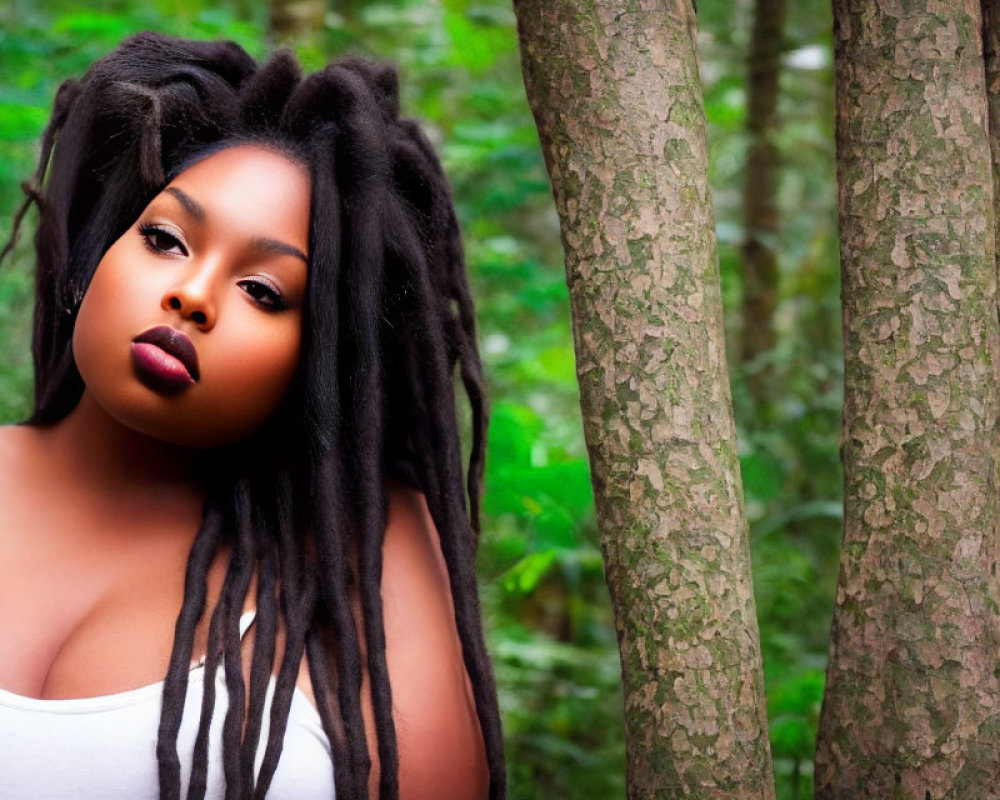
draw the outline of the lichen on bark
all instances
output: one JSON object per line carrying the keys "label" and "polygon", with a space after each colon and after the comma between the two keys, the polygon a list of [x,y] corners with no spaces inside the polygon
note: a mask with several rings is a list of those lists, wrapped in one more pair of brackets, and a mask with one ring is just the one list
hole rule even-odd
{"label": "lichen on bark", "polygon": [[998,369],[1000,350],[997,311],[993,189],[979,0],[874,0],[834,2],[838,165],[845,342],[845,401],[842,451],[845,475],[845,533],[816,765],[817,798],[1000,798],[1000,739],[995,735],[1000,714],[998,589],[996,571],[998,524]]}
{"label": "lichen on bark", "polygon": [[525,84],[540,134],[560,218],[571,299],[582,410],[606,568],[623,662],[629,798],[773,798],[759,642],[750,577],[749,553],[725,356],[713,213],[708,182],[704,116],[695,49],[695,15],[689,0],[516,0]]}

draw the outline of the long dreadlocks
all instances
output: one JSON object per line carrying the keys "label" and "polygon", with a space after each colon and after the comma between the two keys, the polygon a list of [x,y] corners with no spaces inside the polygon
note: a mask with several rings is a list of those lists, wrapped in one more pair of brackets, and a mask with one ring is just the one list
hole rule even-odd
{"label": "long dreadlocks", "polygon": [[[486,400],[458,227],[445,176],[418,124],[399,117],[397,75],[386,65],[346,57],[303,79],[294,57],[283,50],[261,67],[235,43],[186,41],[147,33],[132,37],[92,67],[82,79],[63,82],[42,140],[40,160],[15,221],[15,232],[30,204],[39,205],[34,341],[35,395],[30,424],[56,423],[74,408],[84,388],[72,358],[71,339],[78,307],[102,255],[173,176],[210,153],[244,142],[276,148],[308,167],[311,177],[310,264],[299,373],[281,409],[256,437],[268,458],[249,457],[245,441],[214,455],[218,469],[188,561],[184,594],[164,688],[157,748],[161,797],[179,798],[182,789],[177,745],[196,626],[206,612],[208,569],[223,546],[232,551],[220,596],[210,615],[207,660],[209,675],[222,668],[231,702],[222,728],[226,798],[264,797],[277,765],[301,658],[306,657],[321,719],[331,745],[336,791],[342,798],[365,798],[370,764],[361,711],[361,681],[367,672],[376,724],[381,798],[398,797],[398,765],[380,593],[382,545],[388,514],[387,480],[399,477],[425,494],[450,577],[456,623],[486,745],[491,799],[504,796],[503,752],[494,683],[482,636],[474,563],[484,456]],[[206,788],[209,725],[214,707],[214,681],[205,688],[188,797],[203,798]],[[255,576],[258,625],[247,685],[242,670],[237,618]],[[456,368],[472,408],[472,448],[464,480],[453,389]],[[279,629],[285,636],[265,743],[259,741]],[[351,596],[360,597],[361,626],[352,614]],[[264,746],[263,764],[255,781],[254,756]]]}

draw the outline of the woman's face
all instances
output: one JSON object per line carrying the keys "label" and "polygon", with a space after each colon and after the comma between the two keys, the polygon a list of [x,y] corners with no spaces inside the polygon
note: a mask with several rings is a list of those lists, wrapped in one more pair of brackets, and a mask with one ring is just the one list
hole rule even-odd
{"label": "woman's face", "polygon": [[88,391],[108,414],[136,431],[177,445],[211,448],[236,441],[254,432],[275,413],[297,370],[307,275],[310,181],[306,168],[273,151],[243,144],[211,155],[178,175],[103,256],[80,307],[73,338],[74,359]]}

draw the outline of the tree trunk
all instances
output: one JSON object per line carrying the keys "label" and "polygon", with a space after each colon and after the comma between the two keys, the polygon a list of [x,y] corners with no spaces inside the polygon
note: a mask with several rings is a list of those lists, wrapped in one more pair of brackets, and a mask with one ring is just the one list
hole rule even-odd
{"label": "tree trunk", "polygon": [[773,796],[758,633],[751,584],[747,534],[724,349],[721,301],[705,139],[705,126],[695,49],[696,18],[690,0],[516,0],[526,90],[537,122],[561,224],[571,302],[582,409],[606,569],[621,650],[625,703],[629,798],[769,798]]}
{"label": "tree trunk", "polygon": [[747,64],[748,75],[747,98],[747,131],[749,138],[744,189],[744,211],[745,237],[742,248],[743,282],[742,362],[749,366],[748,387],[758,409],[765,410],[769,404],[771,368],[758,360],[775,346],[775,334],[773,320],[779,285],[778,261],[775,243],[779,227],[779,214],[777,204],[777,183],[779,172],[779,159],[775,140],[777,129],[777,106],[786,0],[755,0],[753,26]]}
{"label": "tree trunk", "polygon": [[[988,107],[989,135],[992,157],[993,171],[995,241],[1000,243],[1000,0],[982,0],[984,59]],[[998,269],[1000,269],[1000,253],[998,253]]]}
{"label": "tree trunk", "polygon": [[980,1],[834,0],[838,166],[844,311],[845,381],[843,452],[845,479],[844,543],[817,754],[817,798],[1000,798],[1000,707],[997,567],[998,497],[998,331],[991,164],[987,130]]}
{"label": "tree trunk", "polygon": [[289,43],[298,38],[307,37],[316,33],[322,29],[326,10],[326,0],[270,0],[269,23],[272,36],[279,43]]}

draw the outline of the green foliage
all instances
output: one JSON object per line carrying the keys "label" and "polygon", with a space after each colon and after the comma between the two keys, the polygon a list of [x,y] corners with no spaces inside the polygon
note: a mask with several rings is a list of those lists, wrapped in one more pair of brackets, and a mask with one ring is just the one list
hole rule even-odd
{"label": "green foliage", "polygon": [[[568,304],[556,219],[534,127],[521,85],[513,14],[507,0],[343,0],[331,5],[324,30],[295,46],[307,68],[317,68],[333,53],[358,52],[392,59],[401,66],[404,109],[424,122],[453,182],[479,314],[480,338],[493,400],[480,567],[506,729],[513,800],[564,797],[603,800],[624,794],[624,751],[618,655],[599,551],[586,456],[580,426]],[[811,794],[811,762],[822,687],[841,523],[838,442],[841,382],[833,178],[829,8],[815,0],[806,0],[791,7],[785,48],[796,55],[783,77],[779,149],[784,167],[781,188],[779,342],[768,358],[775,385],[773,409],[754,408],[746,379],[764,365],[730,363],[753,553],[779,798],[803,798]],[[148,28],[197,38],[234,38],[258,56],[268,51],[265,1],[109,0],[86,8],[69,0],[11,0],[0,16],[0,227],[6,229],[21,196],[17,185],[32,172],[38,142],[58,81],[79,73],[127,34]],[[751,20],[746,4],[699,2],[702,63],[730,353],[738,353],[742,180],[746,91],[743,59]],[[20,245],[0,274],[0,420],[23,418],[30,397],[29,320],[31,301],[30,217]],[[801,54],[827,56],[813,69]]]}

